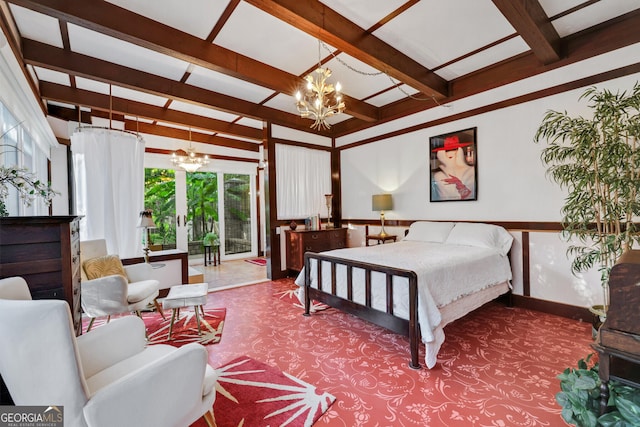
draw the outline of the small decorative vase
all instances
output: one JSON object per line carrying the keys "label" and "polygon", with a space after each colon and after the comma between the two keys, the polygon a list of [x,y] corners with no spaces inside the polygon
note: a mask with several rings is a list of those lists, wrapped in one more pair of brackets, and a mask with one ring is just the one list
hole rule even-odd
{"label": "small decorative vase", "polygon": [[292,230],[296,230],[297,226],[297,223],[295,221],[291,221],[289,225],[290,229]]}

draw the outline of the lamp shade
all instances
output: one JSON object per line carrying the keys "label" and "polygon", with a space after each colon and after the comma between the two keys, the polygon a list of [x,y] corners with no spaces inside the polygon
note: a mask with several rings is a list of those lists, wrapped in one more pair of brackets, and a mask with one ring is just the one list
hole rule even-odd
{"label": "lamp shade", "polygon": [[140,217],[138,225],[139,228],[156,228],[156,226],[153,220],[152,215],[150,210],[145,210],[140,213]]}
{"label": "lamp shade", "polygon": [[389,210],[393,209],[392,194],[382,194],[378,195],[372,195],[372,211],[382,211]]}

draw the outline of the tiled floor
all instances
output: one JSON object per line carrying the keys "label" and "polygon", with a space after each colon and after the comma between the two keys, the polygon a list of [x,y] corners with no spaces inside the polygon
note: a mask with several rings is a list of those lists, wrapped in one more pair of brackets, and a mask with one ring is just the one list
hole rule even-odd
{"label": "tiled floor", "polygon": [[[305,318],[290,293],[295,286],[290,279],[210,292],[208,307],[226,307],[227,314],[221,342],[208,347],[210,365],[217,367],[239,356],[246,355],[298,377],[336,396],[337,400],[317,422],[316,426],[488,426],[500,427],[521,426],[565,426],[554,398],[560,387],[556,375],[590,353],[590,325],[552,315],[490,303],[445,328],[446,337],[435,369],[412,370],[408,366],[408,339],[334,309],[327,309]],[[224,418],[224,414],[216,414],[216,419]]]}
{"label": "tiled floor", "polygon": [[241,260],[224,261],[215,266],[210,265],[204,266],[202,260],[196,259],[197,264],[192,264],[193,261],[190,262],[191,266],[199,271],[204,273],[204,281],[209,283],[209,289],[220,288],[258,282],[267,280],[267,271],[266,267],[257,265]]}

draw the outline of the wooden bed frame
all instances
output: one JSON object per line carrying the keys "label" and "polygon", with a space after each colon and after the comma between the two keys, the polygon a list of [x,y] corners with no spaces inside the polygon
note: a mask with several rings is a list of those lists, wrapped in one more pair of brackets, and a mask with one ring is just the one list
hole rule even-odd
{"label": "wooden bed frame", "polygon": [[[409,337],[410,345],[411,359],[409,366],[414,369],[420,369],[419,354],[420,334],[418,320],[418,307],[417,274],[413,271],[357,261],[316,253],[307,252],[304,257],[305,273],[305,316],[310,316],[311,298],[319,301],[348,313],[352,314],[395,332]],[[409,320],[396,317],[393,312],[393,276],[406,277],[408,280]],[[372,308],[371,276],[372,271],[386,274],[386,312]],[[331,269],[331,293],[324,292],[311,286],[311,259],[316,259],[317,283],[322,283],[322,263],[330,263]],[[364,269],[365,273],[365,305],[353,302],[353,272],[354,268]],[[336,268],[338,264],[346,266],[347,276],[347,299],[337,297]]]}

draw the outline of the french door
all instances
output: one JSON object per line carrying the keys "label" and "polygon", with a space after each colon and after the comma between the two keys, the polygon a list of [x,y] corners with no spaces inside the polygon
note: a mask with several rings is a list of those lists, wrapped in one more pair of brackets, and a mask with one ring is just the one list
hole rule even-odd
{"label": "french door", "polygon": [[146,169],[145,207],[154,210],[154,220],[158,228],[151,233],[152,249],[168,249],[174,247],[188,252],[191,257],[195,258],[202,253],[202,241],[208,233],[214,233],[220,243],[221,259],[230,259],[256,256],[258,248],[254,180],[249,174],[202,172],[189,173],[181,170]]}

